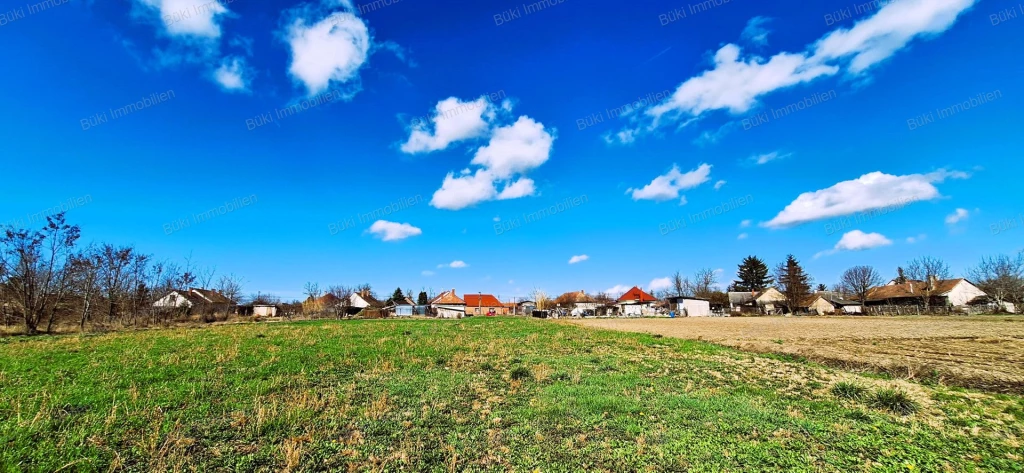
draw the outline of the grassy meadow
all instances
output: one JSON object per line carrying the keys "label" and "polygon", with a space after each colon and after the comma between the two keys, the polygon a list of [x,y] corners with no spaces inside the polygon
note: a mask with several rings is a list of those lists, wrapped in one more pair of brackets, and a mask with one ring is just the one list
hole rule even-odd
{"label": "grassy meadow", "polygon": [[0,339],[0,470],[7,471],[737,471],[1024,471],[1024,398],[858,375],[783,357],[749,354],[701,342],[589,329],[540,320],[480,317],[456,321],[329,321],[238,325],[97,335]]}

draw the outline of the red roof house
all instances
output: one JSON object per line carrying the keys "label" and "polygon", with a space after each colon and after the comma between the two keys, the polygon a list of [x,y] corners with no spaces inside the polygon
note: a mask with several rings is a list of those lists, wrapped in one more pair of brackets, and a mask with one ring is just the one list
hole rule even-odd
{"label": "red roof house", "polygon": [[505,315],[509,314],[509,308],[500,302],[495,296],[488,294],[465,294],[466,311],[468,315]]}

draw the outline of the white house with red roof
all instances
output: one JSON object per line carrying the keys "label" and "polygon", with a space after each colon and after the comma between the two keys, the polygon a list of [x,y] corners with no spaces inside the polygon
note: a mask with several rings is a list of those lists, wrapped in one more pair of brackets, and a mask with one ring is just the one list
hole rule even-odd
{"label": "white house with red roof", "polygon": [[620,313],[625,316],[634,316],[655,315],[656,313],[654,306],[658,299],[642,290],[638,287],[634,286],[617,300],[617,304],[620,309]]}

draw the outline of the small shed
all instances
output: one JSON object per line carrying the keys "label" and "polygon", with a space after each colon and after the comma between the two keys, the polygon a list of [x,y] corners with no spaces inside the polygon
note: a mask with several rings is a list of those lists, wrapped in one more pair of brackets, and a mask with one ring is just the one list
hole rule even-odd
{"label": "small shed", "polygon": [[263,317],[276,317],[278,312],[278,308],[276,305],[266,304],[253,304],[252,308],[252,312],[254,316]]}
{"label": "small shed", "polygon": [[674,296],[666,299],[675,309],[677,313],[676,316],[685,317],[708,317],[712,315],[709,300],[700,298],[680,296]]}

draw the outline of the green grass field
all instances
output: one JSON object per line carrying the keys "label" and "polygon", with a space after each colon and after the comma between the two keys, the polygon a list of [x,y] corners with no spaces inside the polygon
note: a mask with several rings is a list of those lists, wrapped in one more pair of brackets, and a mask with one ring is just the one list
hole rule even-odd
{"label": "green grass field", "polygon": [[[955,471],[1024,471],[1024,398],[861,376],[788,359],[748,354],[699,342],[592,330],[544,321],[506,318],[477,318],[458,321],[358,321],[255,324],[100,335],[0,339],[0,470],[7,471],[282,471]],[[891,411],[891,387],[906,393],[917,412],[905,416]]]}

